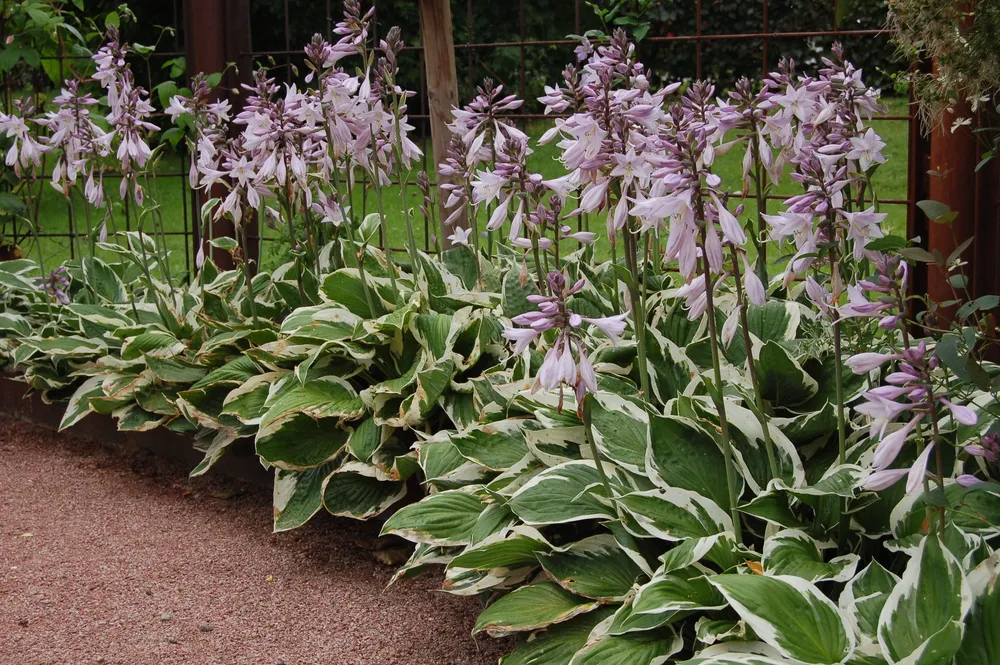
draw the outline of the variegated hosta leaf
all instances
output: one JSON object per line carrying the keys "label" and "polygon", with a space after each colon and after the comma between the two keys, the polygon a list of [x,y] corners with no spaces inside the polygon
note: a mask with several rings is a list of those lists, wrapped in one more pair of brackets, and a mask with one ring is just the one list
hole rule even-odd
{"label": "variegated hosta leaf", "polygon": [[351,385],[342,379],[332,376],[322,376],[310,379],[305,385],[289,382],[286,390],[273,393],[266,403],[267,410],[260,418],[261,431],[269,430],[275,421],[297,414],[315,418],[335,417],[346,420],[356,419],[364,413],[364,404]]}
{"label": "variegated hosta leaf", "polygon": [[344,449],[350,434],[349,430],[340,427],[338,419],[330,418],[315,419],[303,413],[294,413],[259,429],[256,439],[256,452],[263,460],[276,467],[288,470],[305,470],[322,464],[332,459]]}
{"label": "variegated hosta leaf", "polygon": [[964,620],[972,605],[972,593],[959,562],[941,543],[936,534],[926,536],[921,547],[908,563],[901,580],[890,593],[880,613],[878,629],[878,640],[884,657],[891,663],[912,663],[922,665],[943,665],[948,664],[961,645],[964,628]]}
{"label": "variegated hosta leaf", "polygon": [[516,649],[511,653],[501,658],[500,665],[568,665],[576,653],[585,646],[591,633],[595,627],[609,616],[611,608],[601,607],[571,619],[530,634],[520,640]]}
{"label": "variegated hosta leaf", "polygon": [[1000,662],[1000,622],[1000,584],[997,579],[1000,574],[1000,552],[995,552],[990,557],[978,565],[967,577],[973,597],[973,604],[966,620],[965,633],[959,650],[955,657],[955,665],[990,665]]}
{"label": "variegated hosta leaf", "polygon": [[790,487],[779,479],[772,481],[772,487],[785,490],[790,494],[806,502],[815,497],[834,496],[849,498],[853,497],[856,489],[867,475],[866,471],[859,466],[851,464],[832,466],[824,474],[821,479],[814,484],[800,487]]}
{"label": "variegated hosta leaf", "polygon": [[880,649],[877,643],[877,633],[880,614],[891,592],[899,581],[898,577],[884,568],[877,561],[873,561],[846,584],[839,598],[838,604],[853,630],[858,641],[858,651],[870,655],[880,655]]}
{"label": "variegated hosta leaf", "polygon": [[[215,431],[206,429],[197,430],[199,434],[207,434],[212,433],[210,437],[206,436],[203,438],[210,438],[209,444],[203,448],[199,445],[203,439],[199,438],[196,448],[203,451],[205,455],[202,461],[189,473],[189,477],[196,477],[204,474],[223,456],[227,447],[239,438],[239,434],[231,428],[225,427]],[[178,419],[174,422],[187,422],[182,419]]]}
{"label": "variegated hosta leaf", "polygon": [[854,635],[834,604],[812,584],[798,577],[724,574],[709,578],[710,582],[719,589],[733,608],[764,642],[776,649],[785,657],[805,663],[831,665],[845,662],[855,647]]}
{"label": "variegated hosta leaf", "polygon": [[327,476],[335,471],[336,464],[332,462],[304,471],[290,471],[279,469],[275,472],[273,492],[274,524],[274,531],[279,532],[297,528],[306,522],[322,508],[323,496],[323,486]]}
{"label": "variegated hosta leaf", "polygon": [[498,569],[515,569],[527,566],[538,567],[536,553],[549,551],[553,548],[537,530],[522,525],[503,529],[486,537],[479,542],[469,546],[454,558],[448,566],[452,568],[488,571]]}
{"label": "variegated hosta leaf", "polygon": [[539,473],[510,497],[509,506],[524,523],[535,526],[571,522],[592,519],[615,518],[614,511],[607,502],[599,473],[593,461],[582,460],[563,463]]}
{"label": "variegated hosta leaf", "polygon": [[645,465],[646,451],[649,444],[649,416],[647,411],[635,401],[627,399],[619,395],[606,393],[598,393],[593,396],[591,403],[591,424],[595,443],[598,449],[607,459],[632,472],[642,474],[646,472]]}
{"label": "variegated hosta leaf", "polygon": [[701,656],[680,663],[680,665],[798,665],[794,662],[779,658],[774,658],[752,653],[734,652],[732,653],[719,653],[711,655]]}
{"label": "variegated hosta leaf", "polygon": [[359,463],[346,465],[334,473],[327,475],[322,487],[323,506],[333,515],[358,519],[368,519],[380,514],[406,495],[406,486],[404,482],[381,479],[373,469]]}
{"label": "variegated hosta leaf", "polygon": [[803,522],[796,516],[789,506],[789,498],[785,493],[775,490],[770,490],[756,496],[750,501],[739,507],[739,511],[785,528],[796,529],[804,526]]}
{"label": "variegated hosta leaf", "polygon": [[107,346],[102,340],[85,338],[77,335],[70,335],[51,338],[29,337],[22,339],[22,345],[55,358],[84,358],[103,355],[107,353]]}
{"label": "variegated hosta leaf", "polygon": [[[753,411],[727,400],[726,413],[733,449],[734,457],[751,491],[758,495],[772,478],[761,422]],[[768,431],[774,448],[775,460],[779,476],[786,485],[797,487],[805,483],[805,470],[801,459],[794,445],[775,425],[769,424]],[[709,397],[691,400],[704,419],[717,423],[718,417]]]}
{"label": "variegated hosta leaf", "polygon": [[101,300],[111,303],[123,303],[127,301],[127,293],[124,284],[118,275],[111,267],[101,260],[92,256],[87,256],[82,259],[81,263],[84,279],[88,286]]}
{"label": "variegated hosta leaf", "polygon": [[497,600],[476,618],[473,634],[484,631],[495,637],[518,632],[539,630],[571,619],[576,616],[589,612],[599,607],[599,603],[570,593],[554,582],[542,582],[521,587]]}
{"label": "variegated hosta leaf", "polygon": [[184,352],[187,346],[171,333],[164,331],[151,330],[128,338],[124,341],[121,351],[121,357],[126,360],[132,360],[147,356],[159,358],[171,358]]}
{"label": "variegated hosta leaf", "polygon": [[825,561],[822,550],[833,546],[833,543],[822,544],[801,530],[790,529],[779,532],[764,541],[762,564],[766,575],[789,575],[803,578],[812,583],[823,581],[845,582],[853,577],[859,560],[858,555],[851,553]]}
{"label": "variegated hosta leaf", "polygon": [[760,349],[756,362],[758,381],[762,397],[774,406],[793,407],[806,401],[818,392],[818,384],[784,348],[774,341],[766,341]]}
{"label": "variegated hosta leaf", "polygon": [[752,637],[745,620],[712,619],[707,616],[702,616],[695,624],[696,637],[698,641],[709,646],[717,643],[726,642],[731,640],[746,641]]}
{"label": "variegated hosta leaf", "polygon": [[616,500],[632,516],[646,533],[636,535],[649,535],[669,541],[708,537],[733,532],[734,526],[731,517],[714,502],[699,493],[678,488],[634,492],[620,497]]}
{"label": "variegated hosta leaf", "polygon": [[653,395],[647,397],[648,401],[664,404],[671,399],[687,393],[692,382],[698,379],[699,371],[696,365],[681,348],[652,328],[648,328],[647,363]]}
{"label": "variegated hosta leaf", "polygon": [[643,572],[618,545],[614,537],[609,534],[598,534],[551,552],[538,551],[537,558],[551,578],[568,590],[579,595],[606,602],[622,600],[631,590],[637,579],[643,576]]}
{"label": "variegated hosta leaf", "polygon": [[718,590],[709,583],[708,578],[713,573],[708,570],[693,566],[668,573],[659,572],[646,584],[640,588],[632,604],[632,611],[639,614],[659,614],[683,611],[703,610],[718,610],[727,607],[727,602]]}
{"label": "variegated hosta leaf", "polygon": [[670,626],[647,631],[616,635],[607,634],[595,640],[591,637],[591,641],[574,656],[569,665],[661,665],[668,662],[672,656],[683,649],[683,639]]}
{"label": "variegated hosta leaf", "polygon": [[[729,494],[725,472],[725,460],[714,436],[693,420],[676,416],[650,416],[650,438],[646,456],[647,473],[651,481],[659,487],[684,489],[699,493],[725,510],[729,510]],[[743,485],[742,478],[738,478],[737,497],[742,493]]]}
{"label": "variegated hosta leaf", "polygon": [[449,439],[463,457],[487,469],[495,471],[505,471],[519,462],[529,453],[521,427],[524,421],[506,420],[475,427],[457,434],[450,435]]}
{"label": "variegated hosta leaf", "polygon": [[78,387],[71,397],[68,405],[59,425],[59,432],[76,424],[92,411],[89,398],[104,395],[102,385],[104,380],[104,376],[95,376],[89,378]]}
{"label": "variegated hosta leaf", "polygon": [[[954,480],[945,479],[945,495],[949,509],[949,522],[960,528],[963,532],[994,538],[1000,531],[1000,487],[996,483],[984,484],[982,488],[975,487],[966,489],[957,484]],[[890,519],[893,534],[901,540],[909,536],[922,533],[926,506],[923,493],[913,493],[907,495],[893,508]]]}
{"label": "variegated hosta leaf", "polygon": [[440,546],[463,545],[468,544],[470,536],[481,514],[486,507],[482,500],[470,493],[454,490],[429,495],[419,502],[404,507],[390,517],[383,526],[381,531],[382,535],[395,534],[412,541]]}

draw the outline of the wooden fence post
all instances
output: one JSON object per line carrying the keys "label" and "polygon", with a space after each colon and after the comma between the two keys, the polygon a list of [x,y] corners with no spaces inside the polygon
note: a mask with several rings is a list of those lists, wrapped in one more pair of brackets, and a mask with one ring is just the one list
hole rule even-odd
{"label": "wooden fence post", "polygon": [[[251,62],[247,54],[250,49],[249,0],[184,0],[185,36],[185,58],[189,78],[198,73],[208,74],[225,71],[221,84],[215,91],[217,99],[227,98],[233,106],[231,116],[239,112],[243,95],[230,92],[241,83],[251,80]],[[247,219],[248,233],[251,237],[250,247],[243,249],[256,268],[259,243],[254,241],[258,235],[256,219]],[[235,228],[231,221],[223,218],[212,222],[212,237],[236,237]],[[235,268],[231,255],[223,250],[211,249],[211,256],[216,265],[224,270]],[[194,219],[197,228],[201,229],[200,209],[205,197],[199,194]],[[198,252],[200,244],[209,250],[199,232],[195,234],[196,244],[193,251]],[[212,192],[212,196],[225,196],[226,190],[220,185]],[[239,71],[227,67],[227,63],[235,63]]]}
{"label": "wooden fence post", "polygon": [[[444,160],[451,136],[447,124],[452,120],[451,111],[458,101],[456,66],[452,30],[451,8],[449,0],[420,0],[420,18],[426,75],[435,178],[438,184],[452,181],[437,174],[437,165]],[[448,214],[445,209],[446,198],[438,190],[438,203],[440,226],[437,230],[442,246],[446,248],[452,244],[446,239],[450,233],[444,224]],[[465,225],[464,213],[456,220],[456,225]]]}

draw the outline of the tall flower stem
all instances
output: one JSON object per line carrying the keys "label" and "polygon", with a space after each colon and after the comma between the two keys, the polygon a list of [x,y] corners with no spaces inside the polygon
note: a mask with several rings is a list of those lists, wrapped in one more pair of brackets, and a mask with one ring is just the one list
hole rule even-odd
{"label": "tall flower stem", "polygon": [[[937,410],[934,400],[932,387],[929,381],[927,387],[928,395],[930,406],[930,414],[932,425],[932,441],[935,446],[936,483],[943,497],[945,489],[943,478],[944,478],[944,466],[942,450],[942,443],[939,428]],[[940,536],[944,539],[946,524],[944,506],[937,506],[939,521]]]}
{"label": "tall flower stem", "polygon": [[639,290],[638,280],[645,280],[637,260],[637,239],[627,223],[623,232],[626,263],[632,279],[627,283],[635,326],[639,367],[640,385],[644,399],[650,400],[650,386],[648,373],[645,305]]}
{"label": "tall flower stem", "polygon": [[740,322],[743,332],[743,336],[747,359],[748,372],[750,377],[759,419],[761,426],[770,470],[773,479],[778,479],[779,475],[773,441],[770,434],[765,409],[765,401],[760,390],[756,368],[756,362],[753,355],[752,339],[749,331],[746,296],[742,281],[739,264],[739,258],[734,248],[732,254],[733,272],[738,302],[740,309]]}
{"label": "tall flower stem", "polygon": [[762,184],[764,173],[760,156],[760,144],[759,129],[755,121],[752,121],[751,148],[754,167],[755,196],[757,204],[757,241],[758,255],[755,263],[755,267],[758,277],[764,285],[768,285],[767,255],[766,244],[764,240],[767,225],[764,216],[767,212],[767,197]]}
{"label": "tall flower stem", "polygon": [[381,306],[377,308],[368,283],[364,264],[367,251],[367,246],[357,242],[353,227],[349,220],[345,220],[345,225],[347,229],[353,252],[353,248],[360,248],[360,252],[355,255],[359,273],[359,278],[361,282],[364,295],[370,311],[373,317],[379,316],[383,313]]}
{"label": "tall flower stem", "polygon": [[259,322],[256,305],[252,278],[249,266],[249,240],[247,228],[247,223],[239,224],[242,241],[243,256],[240,262],[243,271],[247,289],[247,296],[253,321],[255,328],[259,328]]}
{"label": "tall flower stem", "polygon": [[[706,311],[711,347],[714,383],[712,395],[719,417],[722,447],[731,514],[736,540],[742,543],[742,538],[736,486],[736,476],[724,397],[722,391],[722,382],[720,353],[713,294],[713,284],[710,268],[707,259],[701,259],[703,270],[707,306]],[[702,257],[708,256],[705,250],[705,231],[701,230],[700,242]]]}
{"label": "tall flower stem", "polygon": [[[291,178],[286,178],[284,204],[286,219],[289,232],[290,250],[295,253],[296,239],[293,217],[293,203],[291,183]],[[299,257],[295,256],[294,259],[296,270],[297,288],[300,300],[304,305],[306,301],[303,285],[303,279],[301,262]]]}
{"label": "tall flower stem", "polygon": [[[378,181],[378,172],[373,173],[373,184],[376,194],[376,200],[384,242],[386,246],[385,251],[388,258],[391,254],[388,225],[384,210],[381,185]],[[396,281],[395,269],[390,259],[387,263],[390,279],[391,289],[396,298],[400,297]],[[415,271],[416,267],[414,264],[413,268]]]}
{"label": "tall flower stem", "polygon": [[[846,463],[846,429],[843,382],[842,342],[841,323],[838,313],[834,312],[833,317],[834,354],[837,412],[838,446],[838,464],[842,465]],[[838,549],[843,553],[846,549],[849,532],[850,518],[847,509],[848,499],[844,498],[840,507],[838,534]],[[833,265],[836,269],[836,261]]]}

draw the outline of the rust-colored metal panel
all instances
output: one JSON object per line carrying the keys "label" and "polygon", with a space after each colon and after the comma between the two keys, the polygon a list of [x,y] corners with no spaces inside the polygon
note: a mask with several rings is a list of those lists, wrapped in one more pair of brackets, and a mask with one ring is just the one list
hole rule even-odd
{"label": "rust-colored metal panel", "polygon": [[[161,428],[148,432],[122,432],[117,429],[116,421],[110,416],[90,414],[76,425],[64,431],[69,435],[93,441],[101,445],[123,451],[145,450],[155,455],[183,463],[193,468],[202,460],[203,454],[193,448],[193,439]],[[66,408],[64,403],[45,404],[38,393],[27,395],[27,384],[8,375],[0,375],[0,414],[29,422],[56,431]],[[237,441],[232,444],[229,452],[212,467],[211,473],[217,473],[265,488],[272,488],[271,474],[262,467],[254,453],[251,439]]]}

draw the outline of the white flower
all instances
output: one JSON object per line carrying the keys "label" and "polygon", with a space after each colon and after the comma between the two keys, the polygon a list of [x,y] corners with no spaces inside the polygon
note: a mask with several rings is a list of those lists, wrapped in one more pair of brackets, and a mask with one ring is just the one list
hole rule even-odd
{"label": "white flower", "polygon": [[469,244],[469,240],[472,233],[472,228],[466,229],[460,227],[456,227],[451,235],[448,236],[448,239],[452,244],[466,246]]}

